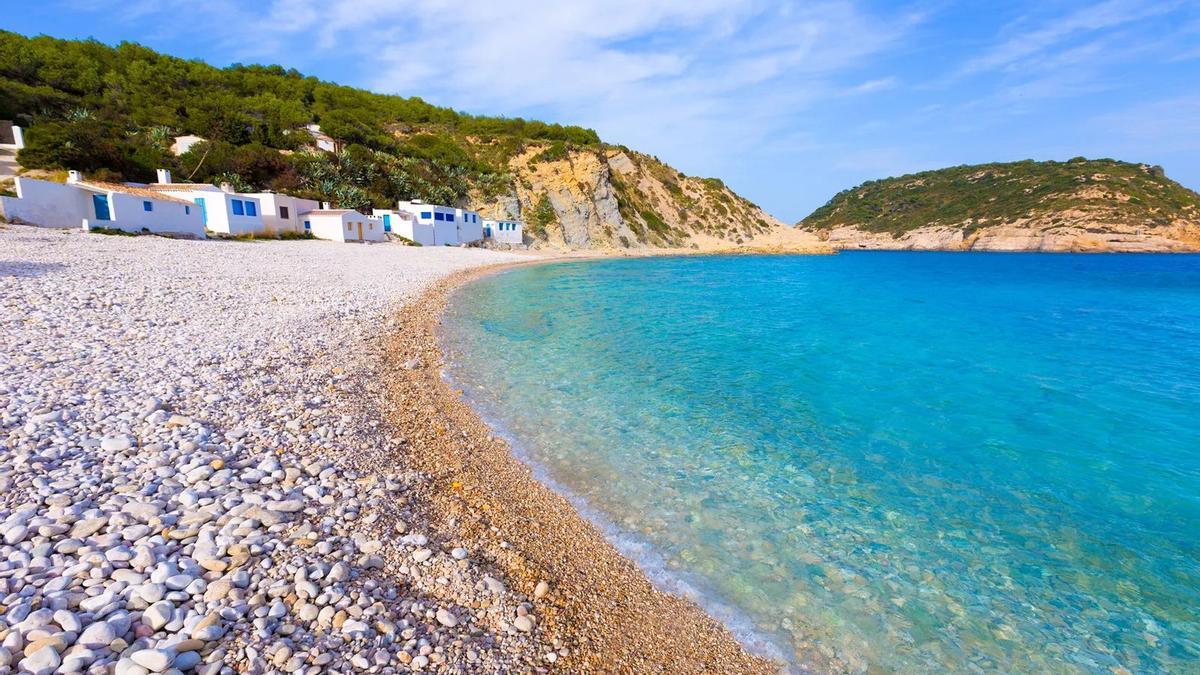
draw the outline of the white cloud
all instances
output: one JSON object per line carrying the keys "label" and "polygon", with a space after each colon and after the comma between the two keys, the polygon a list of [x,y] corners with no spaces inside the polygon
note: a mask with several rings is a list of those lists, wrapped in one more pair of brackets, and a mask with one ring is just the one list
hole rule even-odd
{"label": "white cloud", "polygon": [[899,78],[891,77],[887,77],[864,81],[860,84],[855,86],[847,91],[851,94],[864,94],[893,89],[899,85]]}
{"label": "white cloud", "polygon": [[1180,3],[1172,1],[1145,2],[1141,0],[1107,0],[1102,2],[1044,22],[1040,27],[1030,30],[1019,27],[1013,29],[1017,34],[995,46],[980,56],[967,62],[963,69],[963,74],[968,74],[991,70],[1008,70],[1035,67],[1045,55],[1066,42],[1081,35],[1117,27],[1173,11]]}
{"label": "white cloud", "polygon": [[[422,96],[432,102],[474,112],[519,114],[593,126],[607,139],[656,153],[690,171],[715,173],[743,147],[779,139],[798,114],[818,100],[852,89],[841,82],[846,70],[897,44],[919,17],[876,15],[847,0],[777,4],[754,0],[589,0],[566,3],[542,0],[502,4],[483,0],[439,1],[338,0],[275,3],[269,10],[279,30],[314,36],[318,51],[355,49],[364,64],[360,84],[379,91]],[[874,78],[852,88],[859,94],[895,86],[892,78]]]}

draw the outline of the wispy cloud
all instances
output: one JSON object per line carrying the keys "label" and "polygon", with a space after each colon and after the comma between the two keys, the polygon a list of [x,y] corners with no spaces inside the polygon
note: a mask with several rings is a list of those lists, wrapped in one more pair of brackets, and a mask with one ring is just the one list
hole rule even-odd
{"label": "wispy cloud", "polygon": [[1014,35],[987,50],[984,54],[967,62],[960,72],[967,74],[999,69],[1016,69],[1034,65],[1052,51],[1072,39],[1171,12],[1180,3],[1173,0],[1150,2],[1139,0],[1109,0],[1097,4],[1083,7],[1066,15],[1050,18],[1034,28],[1027,28],[1023,22],[1008,28]]}
{"label": "wispy cloud", "polygon": [[900,83],[899,79],[895,77],[882,77],[884,78],[873,79],[865,81],[850,88],[846,93],[855,94],[865,94],[888,90],[896,88]]}

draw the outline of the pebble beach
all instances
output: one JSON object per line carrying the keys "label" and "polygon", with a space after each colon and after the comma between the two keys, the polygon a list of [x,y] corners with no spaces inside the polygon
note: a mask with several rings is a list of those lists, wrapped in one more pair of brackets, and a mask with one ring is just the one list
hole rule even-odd
{"label": "pebble beach", "polygon": [[432,331],[445,296],[466,270],[527,261],[528,256],[475,249],[348,245],[325,242],[223,242],[111,236],[0,225],[0,672],[174,673],[475,672],[774,672],[774,665],[746,654],[724,629],[689,602],[658,592],[563,500],[537,484],[443,382]]}

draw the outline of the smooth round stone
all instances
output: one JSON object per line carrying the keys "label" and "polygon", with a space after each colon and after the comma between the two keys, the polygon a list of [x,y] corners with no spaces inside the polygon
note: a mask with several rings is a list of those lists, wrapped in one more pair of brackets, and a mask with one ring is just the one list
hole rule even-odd
{"label": "smooth round stone", "polygon": [[175,652],[165,649],[143,649],[133,653],[130,657],[133,662],[145,668],[151,672],[162,672],[170,668],[175,659]]}
{"label": "smooth round stone", "polygon": [[436,613],[436,618],[439,623],[447,627],[454,627],[458,625],[459,621],[455,615],[445,609],[439,609]]}
{"label": "smooth round stone", "polygon": [[164,600],[153,604],[144,611],[141,619],[154,630],[157,631],[171,621],[174,609],[174,605],[170,602]]}
{"label": "smooth round stone", "polygon": [[121,452],[129,449],[132,445],[132,441],[127,437],[107,437],[101,440],[101,449],[110,452]]}
{"label": "smooth round stone", "polygon": [[77,640],[77,644],[79,644],[90,647],[106,647],[118,637],[119,637],[113,627],[107,621],[98,621],[87,626]]}

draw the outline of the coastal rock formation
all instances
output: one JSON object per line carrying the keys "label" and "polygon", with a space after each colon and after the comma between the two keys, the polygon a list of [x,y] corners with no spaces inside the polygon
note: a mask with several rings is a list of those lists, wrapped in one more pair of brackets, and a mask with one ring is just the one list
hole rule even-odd
{"label": "coastal rock formation", "polygon": [[957,167],[867,183],[839,194],[797,225],[838,249],[1130,252],[1200,251],[1200,195],[1168,179],[1159,167],[1106,160],[1079,159],[1064,162],[1024,162]]}
{"label": "coastal rock formation", "polygon": [[703,251],[762,248],[782,250],[821,251],[829,250],[815,235],[786,225],[728,188],[720,180],[689,177],[652,157],[623,148],[606,146],[576,147],[545,143],[531,144],[510,159],[507,170],[514,176],[512,193],[490,198],[476,192],[469,203],[488,217],[516,217],[525,221],[527,238],[536,246],[591,250],[680,248]]}

